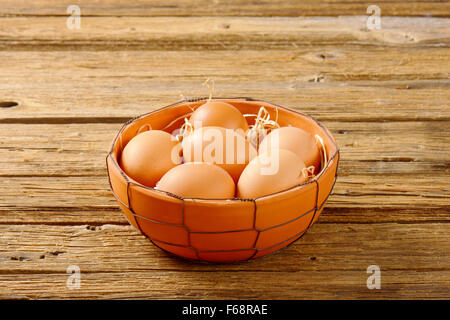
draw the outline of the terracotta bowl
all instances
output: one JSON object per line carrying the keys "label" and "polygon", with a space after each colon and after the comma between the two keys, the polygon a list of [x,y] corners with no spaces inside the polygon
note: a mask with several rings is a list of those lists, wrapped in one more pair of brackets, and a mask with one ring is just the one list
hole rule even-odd
{"label": "terracotta bowl", "polygon": [[128,221],[150,239],[153,244],[165,251],[184,258],[213,262],[232,262],[252,259],[273,253],[287,246],[300,238],[319,217],[336,181],[339,156],[339,150],[333,137],[327,129],[312,117],[287,108],[270,103],[249,98],[217,98],[235,106],[244,114],[256,114],[262,105],[270,112],[272,120],[278,114],[278,123],[282,126],[292,125],[303,129],[314,135],[318,134],[323,140],[329,161],[315,178],[307,182],[273,194],[253,199],[234,198],[221,200],[182,198],[169,193],[139,184],[124,173],[118,163],[124,146],[142,130],[161,129],[171,133],[183,123],[183,116],[204,103],[206,99],[201,99],[182,101],[137,117],[125,123],[114,140],[106,161],[111,189]]}

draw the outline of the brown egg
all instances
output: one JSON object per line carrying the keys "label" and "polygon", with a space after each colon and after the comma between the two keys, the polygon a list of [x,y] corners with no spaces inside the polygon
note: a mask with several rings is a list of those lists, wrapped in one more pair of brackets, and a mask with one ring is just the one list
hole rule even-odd
{"label": "brown egg", "polygon": [[215,164],[226,170],[231,176],[236,183],[240,175],[246,166],[257,154],[256,149],[237,131],[220,127],[203,127],[196,130],[191,134],[183,139],[182,143],[183,151],[183,155],[185,162],[206,162]]}
{"label": "brown egg", "polygon": [[223,169],[215,165],[207,163],[192,162],[190,163],[185,163],[179,166],[173,168],[165,174],[157,184],[156,189],[166,191],[181,197],[211,199],[221,199],[234,197],[235,191],[235,185],[230,175]]}
{"label": "brown egg", "polygon": [[301,159],[294,153],[288,150],[280,149],[273,149],[271,153],[264,153],[259,155],[250,162],[244,170],[241,175],[237,185],[237,196],[243,198],[256,198],[281,191],[302,183],[307,179],[303,172],[305,165]]}
{"label": "brown egg", "polygon": [[142,184],[147,186],[152,187],[159,181],[164,174],[172,168],[181,163],[181,159],[179,155],[181,150],[181,146],[172,135],[166,132],[158,130],[150,130],[139,134],[130,140],[122,152],[120,164],[123,170],[129,177]]}
{"label": "brown egg", "polygon": [[320,151],[313,137],[308,132],[296,127],[282,127],[272,131],[264,138],[259,147],[258,153],[261,154],[266,152],[270,152],[270,149],[274,148],[290,150],[298,155],[303,161],[307,167],[314,166],[316,173],[320,169],[321,157]]}
{"label": "brown egg", "polygon": [[248,124],[245,118],[237,108],[228,103],[220,101],[211,100],[198,107],[192,114],[189,120],[192,125],[195,129],[200,127],[215,126],[237,130],[235,129],[242,129],[245,133],[248,129]]}

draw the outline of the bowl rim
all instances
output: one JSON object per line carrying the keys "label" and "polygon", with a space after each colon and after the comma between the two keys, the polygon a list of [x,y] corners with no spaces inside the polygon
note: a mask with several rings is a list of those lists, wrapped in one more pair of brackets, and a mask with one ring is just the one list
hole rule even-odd
{"label": "bowl rim", "polygon": [[124,123],[115,137],[112,143],[109,151],[106,157],[106,165],[108,174],[108,178],[111,189],[114,193],[111,183],[108,158],[111,158],[112,162],[121,175],[125,180],[127,184],[127,190],[129,189],[129,185],[133,184],[137,186],[154,192],[161,193],[180,200],[184,200],[219,201],[236,201],[240,202],[245,201],[254,201],[273,196],[310,184],[314,183],[318,183],[318,179],[328,170],[331,162],[336,159],[336,176],[337,176],[340,154],[340,150],[334,138],[325,126],[313,116],[294,109],[282,106],[265,100],[248,97],[214,97],[210,100],[237,100],[253,102],[261,102],[269,104],[277,108],[280,108],[300,115],[310,119],[316,123],[325,133],[329,138],[335,148],[334,153],[329,157],[328,161],[322,169],[319,174],[312,179],[307,181],[273,193],[254,198],[242,198],[238,197],[224,198],[209,198],[187,197],[182,197],[167,191],[161,190],[141,184],[130,177],[124,172],[118,163],[117,159],[113,155],[115,146],[119,137],[128,125],[139,119],[143,118],[154,113],[158,112],[186,103],[208,100],[210,97],[202,97],[198,98],[193,98],[185,99],[148,112],[134,117]]}

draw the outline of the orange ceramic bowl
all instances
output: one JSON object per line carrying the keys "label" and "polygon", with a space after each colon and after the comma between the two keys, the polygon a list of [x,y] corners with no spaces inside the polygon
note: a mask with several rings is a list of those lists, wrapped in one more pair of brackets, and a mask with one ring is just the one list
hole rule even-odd
{"label": "orange ceramic bowl", "polygon": [[[128,221],[161,249],[178,256],[189,259],[213,262],[232,262],[252,259],[273,253],[287,246],[300,238],[319,217],[336,181],[339,156],[339,150],[333,137],[327,129],[312,117],[287,108],[263,101],[246,98],[217,98],[235,106],[244,114],[256,114],[263,105],[274,119],[278,112],[278,123],[282,126],[292,125],[304,129],[314,136],[318,134],[323,140],[328,159],[327,163],[315,178],[307,182],[276,193],[254,199],[245,199],[235,198],[219,200],[207,199],[185,198],[139,184],[125,174],[120,167],[118,160],[125,145],[142,130],[155,129],[164,130],[171,133],[183,123],[185,115],[204,103],[206,98],[182,101],[137,117],[125,123],[114,140],[106,161],[111,189]],[[248,118],[250,125],[253,118]]]}

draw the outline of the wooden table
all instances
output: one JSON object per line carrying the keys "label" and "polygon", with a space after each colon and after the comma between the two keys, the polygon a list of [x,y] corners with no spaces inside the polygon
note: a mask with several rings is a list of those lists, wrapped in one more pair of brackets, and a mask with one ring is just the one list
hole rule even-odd
{"label": "wooden table", "polygon": [[[76,1],[81,10],[81,29],[68,29],[66,9],[73,1],[25,0],[0,0],[0,242],[0,298],[185,298],[189,299],[422,298],[450,298],[450,110],[449,106],[450,90],[450,3],[442,1],[375,1],[381,9],[381,30],[368,30],[366,10],[370,3],[358,0],[284,1],[168,1]],[[225,265],[195,264],[165,255],[128,224],[111,194],[106,176],[105,155],[120,126],[129,118],[186,98],[208,95],[202,83],[208,76],[215,81],[215,96],[251,96],[291,107],[315,116],[331,130],[341,147],[341,160],[337,185],[320,219],[302,239],[276,255],[244,263]],[[367,289],[368,266],[377,265],[381,271],[381,289]],[[67,285],[69,266],[79,266],[81,274],[80,289]]]}

